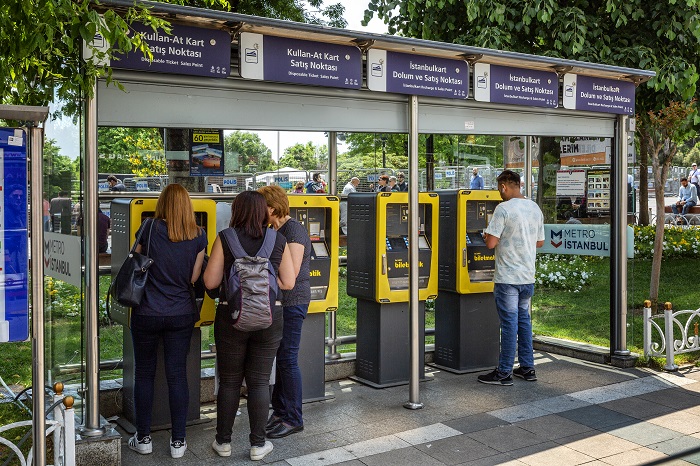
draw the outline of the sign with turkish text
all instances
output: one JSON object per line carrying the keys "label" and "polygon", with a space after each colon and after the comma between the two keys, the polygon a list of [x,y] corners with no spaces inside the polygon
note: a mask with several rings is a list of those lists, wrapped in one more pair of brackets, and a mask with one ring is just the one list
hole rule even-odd
{"label": "sign with turkish text", "polygon": [[241,78],[340,88],[360,89],[362,84],[362,53],[358,47],[271,36],[245,32],[240,34],[239,45],[239,67]]}
{"label": "sign with turkish text", "polygon": [[28,209],[27,158],[27,140],[24,130],[17,128],[0,128],[0,342],[24,341],[29,337],[28,288],[29,265],[28,258]]}
{"label": "sign with turkish text", "polygon": [[618,114],[634,115],[635,106],[635,84],[628,81],[621,81],[569,73],[564,75],[563,106],[569,109]]}
{"label": "sign with turkish text", "polygon": [[521,105],[539,107],[556,108],[558,104],[559,90],[559,84],[558,75],[554,72],[515,68],[484,63],[475,63],[474,68],[474,97],[476,101]]}
{"label": "sign with turkish text", "polygon": [[458,99],[466,99],[469,92],[469,67],[465,61],[387,51],[378,49],[370,49],[367,53],[367,85],[369,89],[375,91]]}
{"label": "sign with turkish text", "polygon": [[[182,74],[218,78],[227,78],[230,72],[231,40],[229,33],[225,31],[172,24],[170,35],[160,29],[154,32],[151,27],[136,23],[132,23],[133,32],[140,35],[154,56],[151,62],[141,51],[136,50],[124,55],[120,55],[111,61],[111,67],[118,68],[176,74]],[[97,36],[94,41],[99,41]]]}
{"label": "sign with turkish text", "polygon": [[[576,255],[610,256],[610,225],[570,224],[545,224],[545,241],[543,247],[537,249],[537,253],[546,253]],[[633,229],[628,225],[627,230],[627,258],[633,258],[634,248]]]}
{"label": "sign with turkish text", "polygon": [[575,170],[560,170],[557,172],[556,191],[556,196],[572,196],[581,197],[585,196],[586,178],[586,171],[582,169],[577,169]]}
{"label": "sign with turkish text", "polygon": [[594,138],[594,139],[579,137],[563,137],[560,141],[560,152],[561,164],[565,166],[607,164],[611,164],[611,139],[607,138]]}

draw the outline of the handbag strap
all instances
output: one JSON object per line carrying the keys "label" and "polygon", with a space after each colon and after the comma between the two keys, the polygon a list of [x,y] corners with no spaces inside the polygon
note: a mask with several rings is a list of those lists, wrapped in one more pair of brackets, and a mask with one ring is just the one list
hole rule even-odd
{"label": "handbag strap", "polygon": [[[146,251],[144,251],[144,255],[148,255],[148,252],[150,248],[151,233],[152,231],[153,225],[155,222],[155,220],[151,218],[145,220],[148,222],[150,219],[150,224],[148,241]],[[142,235],[143,231],[146,228],[140,228],[139,232],[131,248],[130,253],[130,254],[133,253],[138,245]]]}

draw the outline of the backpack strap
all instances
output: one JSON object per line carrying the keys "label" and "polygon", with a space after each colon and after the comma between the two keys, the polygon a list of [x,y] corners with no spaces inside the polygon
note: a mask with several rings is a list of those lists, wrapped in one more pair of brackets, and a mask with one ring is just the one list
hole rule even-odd
{"label": "backpack strap", "polygon": [[234,229],[235,228],[230,227],[225,229],[221,231],[221,235],[223,239],[227,244],[230,250],[234,257],[234,259],[237,258],[248,256],[246,252],[243,248],[241,244],[237,234]]}
{"label": "backpack strap", "polygon": [[276,241],[276,231],[270,228],[265,229],[265,234],[263,243],[258,251],[256,255],[260,257],[270,258],[274,248]]}

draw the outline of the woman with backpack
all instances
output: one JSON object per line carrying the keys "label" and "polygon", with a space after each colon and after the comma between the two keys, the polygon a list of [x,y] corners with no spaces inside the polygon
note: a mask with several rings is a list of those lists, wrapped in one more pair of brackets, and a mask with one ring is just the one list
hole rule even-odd
{"label": "woman with backpack", "polygon": [[281,438],[303,430],[302,407],[302,377],[298,362],[298,356],[303,322],[306,316],[311,298],[310,281],[310,269],[311,243],[307,229],[295,219],[290,217],[288,197],[281,187],[272,185],[259,188],[267,202],[268,211],[273,228],[286,238],[288,247],[291,253],[296,278],[295,285],[292,290],[282,292],[282,301],[284,320],[282,341],[277,352],[275,384],[272,395],[272,404],[273,412],[266,425],[267,438]]}
{"label": "woman with backpack", "polygon": [[191,299],[190,288],[200,275],[208,240],[202,229],[197,226],[191,201],[187,190],[179,184],[170,184],[161,193],[155,208],[154,219],[145,219],[136,235],[143,230],[136,252],[143,253],[155,261],[149,271],[142,302],[132,309],[131,324],[134,358],[134,400],[137,432],[128,441],[129,448],[141,454],[152,453],[152,446],[150,432],[156,367],[159,341],[163,339],[164,365],[167,380],[172,432],[170,443],[171,457],[182,458],[187,448],[185,434],[189,395],[187,379],[186,361],[197,313]]}
{"label": "woman with backpack", "polygon": [[[271,236],[275,240],[267,258],[274,270],[279,289],[293,289],[295,279],[291,255],[285,237],[266,227],[269,223],[267,205],[263,196],[255,191],[244,191],[236,196],[231,207],[232,216],[229,229],[221,231],[215,240],[204,276],[205,286],[211,290],[223,286],[220,300],[215,319],[215,340],[217,351],[217,371],[219,378],[219,388],[217,398],[217,433],[211,447],[221,456],[231,456],[231,434],[240,400],[240,391],[244,377],[248,391],[248,408],[250,427],[250,460],[260,460],[273,449],[272,443],[265,440],[265,427],[270,399],[269,381],[273,363],[283,332],[283,309],[274,302],[281,297],[274,296],[273,286],[269,287],[272,318],[269,327],[251,331],[239,330],[236,324],[246,313],[247,301],[230,299],[225,288],[232,286],[232,272],[237,272],[241,257],[233,254],[239,245],[249,257],[258,257]],[[232,246],[229,239],[233,233],[238,241]]]}

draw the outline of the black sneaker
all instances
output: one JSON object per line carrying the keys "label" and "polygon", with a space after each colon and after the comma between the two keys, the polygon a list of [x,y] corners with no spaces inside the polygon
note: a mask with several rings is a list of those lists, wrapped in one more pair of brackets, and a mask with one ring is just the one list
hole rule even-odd
{"label": "black sneaker", "polygon": [[478,381],[482,383],[489,384],[507,386],[513,385],[513,380],[510,374],[506,376],[499,375],[498,370],[496,369],[487,375],[478,375]]}
{"label": "black sneaker", "polygon": [[527,381],[536,381],[537,379],[536,372],[535,374],[535,369],[525,369],[521,367],[517,368],[513,370],[513,375],[514,375],[523,379]]}

